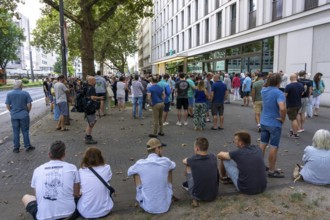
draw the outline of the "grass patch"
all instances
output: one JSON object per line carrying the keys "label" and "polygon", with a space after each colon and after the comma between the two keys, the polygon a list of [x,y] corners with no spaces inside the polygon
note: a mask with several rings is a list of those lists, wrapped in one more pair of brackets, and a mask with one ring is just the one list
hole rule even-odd
{"label": "grass patch", "polygon": [[305,194],[299,193],[294,193],[292,194],[291,194],[290,198],[290,202],[298,202],[303,201],[306,196]]}

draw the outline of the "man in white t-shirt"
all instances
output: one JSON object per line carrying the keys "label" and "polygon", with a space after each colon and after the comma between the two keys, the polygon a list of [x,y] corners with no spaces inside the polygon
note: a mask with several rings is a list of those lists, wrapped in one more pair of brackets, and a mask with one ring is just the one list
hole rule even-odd
{"label": "man in white t-shirt", "polygon": [[36,196],[30,195],[23,195],[22,201],[26,209],[34,218],[39,220],[58,219],[69,217],[75,212],[76,206],[74,198],[79,196],[79,186],[80,180],[78,171],[75,165],[63,161],[65,154],[65,144],[61,141],[56,141],[50,146],[49,155],[50,161],[42,165],[35,169],[32,177],[31,186],[35,191]]}
{"label": "man in white t-shirt", "polygon": [[147,143],[148,157],[145,159],[140,159],[133,165],[128,169],[128,176],[133,176],[135,183],[137,192],[136,199],[142,209],[149,213],[156,214],[164,213],[168,211],[172,201],[172,197],[173,193],[172,188],[172,172],[175,168],[176,164],[168,158],[162,156],[164,144],[162,144],[159,140],[155,138],[151,138]]}

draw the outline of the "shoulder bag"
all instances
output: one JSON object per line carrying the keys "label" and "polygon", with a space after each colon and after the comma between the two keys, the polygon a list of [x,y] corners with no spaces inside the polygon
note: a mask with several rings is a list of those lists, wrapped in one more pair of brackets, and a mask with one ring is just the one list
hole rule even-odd
{"label": "shoulder bag", "polygon": [[112,198],[112,194],[115,193],[115,189],[107,183],[106,182],[92,167],[88,167],[88,169],[92,171],[99,180],[107,187],[110,192],[109,195],[110,193],[111,200]]}

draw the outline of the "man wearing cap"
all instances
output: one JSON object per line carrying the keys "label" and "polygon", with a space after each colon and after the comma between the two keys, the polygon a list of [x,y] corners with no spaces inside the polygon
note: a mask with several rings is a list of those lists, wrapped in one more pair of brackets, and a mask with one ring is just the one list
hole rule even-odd
{"label": "man wearing cap", "polygon": [[155,138],[151,138],[147,143],[148,158],[144,159],[140,159],[133,165],[128,169],[128,176],[133,176],[136,187],[136,199],[142,209],[149,213],[154,214],[166,213],[169,209],[172,201],[173,190],[172,189],[172,172],[175,168],[176,164],[168,158],[162,156],[164,144],[162,144],[159,140]]}
{"label": "man wearing cap", "polygon": [[310,80],[306,78],[307,73],[305,73],[307,72],[303,70],[298,73],[299,77],[298,82],[303,85],[304,89],[303,95],[301,97],[301,107],[298,114],[297,118],[298,124],[298,133],[303,132],[304,132],[304,125],[306,118],[306,114],[308,102],[313,90],[313,82]]}
{"label": "man wearing cap", "polygon": [[186,175],[187,181],[182,184],[183,188],[188,191],[193,200],[192,203],[193,206],[198,206],[198,201],[211,201],[217,198],[218,193],[219,179],[219,175],[217,167],[217,159],[215,155],[207,153],[209,145],[208,140],[204,137],[198,137],[194,143],[194,151],[195,155],[192,156],[183,160],[183,164],[186,165]]}
{"label": "man wearing cap", "polygon": [[255,114],[255,120],[257,124],[258,130],[258,132],[261,132],[260,121],[260,116],[262,109],[262,102],[261,91],[264,85],[263,74],[259,72],[257,76],[257,78],[256,82],[253,83],[252,90],[252,98],[253,106]]}

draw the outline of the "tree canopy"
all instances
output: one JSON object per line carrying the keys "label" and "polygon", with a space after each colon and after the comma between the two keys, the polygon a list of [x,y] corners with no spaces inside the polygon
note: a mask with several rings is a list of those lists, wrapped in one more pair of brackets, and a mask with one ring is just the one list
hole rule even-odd
{"label": "tree canopy", "polygon": [[[126,16],[122,25],[125,27],[130,16],[138,19],[152,14],[146,12],[145,7],[149,7],[152,6],[152,0],[72,0],[68,1],[64,1],[64,14],[71,22],[69,29],[73,28],[76,34],[72,35],[74,42],[79,44],[79,51],[81,56],[83,73],[83,78],[88,74],[94,74],[95,72],[94,62],[95,58],[94,51],[94,34],[106,23],[110,21],[108,20],[116,21],[116,15],[118,14]],[[44,9],[44,15],[48,16],[49,14],[53,14],[50,9],[51,8],[58,11],[59,7],[58,0],[41,0],[48,5]],[[117,13],[119,10],[124,10],[125,13]],[[52,44],[45,42],[43,46],[50,45]],[[70,45],[70,54],[72,48]]]}
{"label": "tree canopy", "polygon": [[17,51],[22,44],[22,43],[25,39],[23,32],[23,30],[18,27],[12,20],[11,15],[5,13],[1,13],[1,15],[3,19],[1,23],[0,38],[0,68],[5,69],[9,61],[19,59],[17,56]]}

